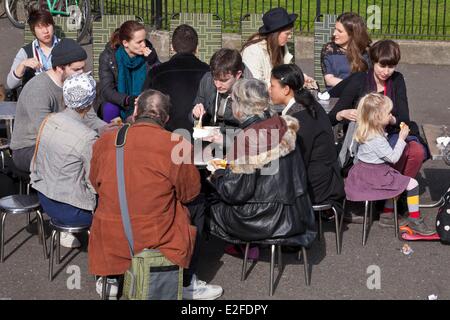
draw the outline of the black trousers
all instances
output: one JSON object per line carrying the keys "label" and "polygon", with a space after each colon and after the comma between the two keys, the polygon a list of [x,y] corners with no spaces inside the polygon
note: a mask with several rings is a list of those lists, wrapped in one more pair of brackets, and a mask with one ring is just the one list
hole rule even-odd
{"label": "black trousers", "polygon": [[32,147],[22,148],[23,149],[14,150],[13,153],[12,157],[14,164],[16,167],[18,169],[25,172],[30,172],[30,167],[31,161],[33,157],[35,148],[33,145]]}

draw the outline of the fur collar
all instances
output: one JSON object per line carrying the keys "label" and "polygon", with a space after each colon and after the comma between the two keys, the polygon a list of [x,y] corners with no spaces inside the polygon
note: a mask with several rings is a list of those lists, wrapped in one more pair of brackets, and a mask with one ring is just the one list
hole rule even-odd
{"label": "fur collar", "polygon": [[[299,127],[298,119],[288,115],[278,117],[274,117],[250,126],[242,132],[248,132],[251,128],[258,132],[263,129],[277,129],[282,135],[278,141],[272,141],[271,144],[266,146],[263,151],[255,154],[248,154],[244,156],[238,156],[235,160],[230,162],[230,167],[233,173],[244,174],[253,174],[257,169],[261,169],[266,165],[273,161],[283,157],[295,150],[297,134]],[[266,140],[264,136],[258,135],[257,141],[249,139],[250,140],[245,140],[246,144],[251,144],[251,147],[255,148],[261,142],[264,144]]]}

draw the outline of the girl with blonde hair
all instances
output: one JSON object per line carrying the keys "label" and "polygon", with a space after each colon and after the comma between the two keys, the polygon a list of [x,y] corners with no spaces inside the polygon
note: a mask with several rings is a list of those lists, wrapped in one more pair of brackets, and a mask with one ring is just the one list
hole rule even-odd
{"label": "girl with blonde hair", "polygon": [[399,160],[406,145],[405,141],[409,133],[409,128],[406,124],[401,125],[399,136],[394,148],[391,147],[385,135],[385,127],[391,122],[393,104],[390,98],[377,93],[370,93],[363,97],[359,103],[357,110],[357,128],[353,139],[358,143],[358,149],[356,157],[356,163],[350,170],[345,183],[345,190],[347,199],[353,201],[371,201],[387,199],[383,213],[393,214],[393,203],[392,199],[399,196],[406,190],[409,216],[404,220],[399,218],[399,225],[407,225],[417,233],[425,235],[432,235],[435,231],[428,228],[420,216],[419,207],[419,188],[418,183],[415,179],[402,175],[389,164],[394,164]]}

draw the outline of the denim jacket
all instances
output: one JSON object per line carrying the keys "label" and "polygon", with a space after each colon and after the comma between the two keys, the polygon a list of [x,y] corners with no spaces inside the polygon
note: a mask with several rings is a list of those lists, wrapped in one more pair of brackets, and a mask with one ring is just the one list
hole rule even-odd
{"label": "denim jacket", "polygon": [[48,118],[44,120],[40,135],[37,140],[35,153],[30,166],[32,187],[50,199],[64,203],[86,210],[94,210],[96,203],[95,191],[89,180],[90,164],[92,153],[92,147],[98,136],[96,132],[83,124],[81,115],[75,111],[67,108],[63,112],[50,114]]}

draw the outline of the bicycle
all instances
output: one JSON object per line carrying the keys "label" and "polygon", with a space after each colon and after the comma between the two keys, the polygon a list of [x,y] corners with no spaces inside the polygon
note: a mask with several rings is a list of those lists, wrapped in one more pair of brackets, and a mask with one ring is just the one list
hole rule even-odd
{"label": "bicycle", "polygon": [[53,15],[69,17],[68,26],[70,30],[77,30],[77,41],[80,42],[86,36],[90,29],[91,23],[91,8],[89,0],[4,0],[4,8],[7,16],[10,21],[15,27],[23,29],[28,18],[28,14],[29,10],[34,9],[48,10]]}

